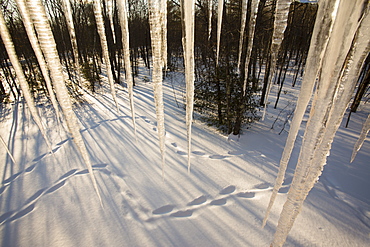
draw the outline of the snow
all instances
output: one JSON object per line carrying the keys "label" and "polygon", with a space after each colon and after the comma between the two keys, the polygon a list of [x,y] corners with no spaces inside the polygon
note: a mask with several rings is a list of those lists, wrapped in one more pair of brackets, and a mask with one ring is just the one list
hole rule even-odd
{"label": "snow", "polygon": [[[187,173],[185,109],[177,106],[173,93],[180,97],[186,91],[182,73],[173,73],[174,91],[170,82],[164,79],[163,85],[166,125],[166,182],[162,181],[161,170],[157,161],[161,159],[157,144],[156,119],[152,82],[145,83],[143,78],[150,78],[149,71],[142,65],[134,89],[138,142],[134,142],[129,105],[126,90],[117,86],[117,98],[121,111],[117,113],[111,96],[100,94],[85,94],[87,102],[74,107],[74,111],[80,121],[80,131],[88,150],[104,204],[104,210],[97,199],[82,160],[71,139],[57,122],[50,107],[39,107],[48,131],[55,154],[63,165],[55,164],[24,103],[13,103],[0,111],[0,134],[5,140],[17,163],[13,164],[4,148],[0,149],[1,170],[0,201],[0,239],[2,246],[267,246],[271,243],[279,215],[287,195],[299,149],[295,148],[288,166],[286,179],[278,195],[266,227],[262,229],[261,224],[277,172],[287,133],[278,134],[285,119],[279,119],[271,130],[271,126],[284,106],[298,96],[298,88],[287,88],[287,93],[281,96],[279,109],[268,108],[265,121],[257,123],[240,136],[223,136],[197,119],[193,124],[192,174]],[[349,164],[353,146],[358,138],[369,111],[369,105],[364,103],[352,117],[348,129],[340,127],[335,139],[322,176],[310,193],[289,235],[285,246],[367,246],[370,236],[370,206],[369,179],[370,141],[367,137],[353,164]],[[278,86],[272,85],[270,100],[274,99]],[[302,143],[303,129],[299,129],[297,143]],[[307,121],[307,112],[302,125]]]}

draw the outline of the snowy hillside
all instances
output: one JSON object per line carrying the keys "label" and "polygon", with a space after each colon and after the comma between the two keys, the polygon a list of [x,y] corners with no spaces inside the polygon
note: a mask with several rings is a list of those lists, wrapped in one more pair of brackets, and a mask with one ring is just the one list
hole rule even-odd
{"label": "snowy hillside", "polygon": [[[55,155],[49,154],[47,147],[23,102],[9,105],[1,110],[0,133],[8,145],[16,161],[15,165],[4,149],[0,148],[0,222],[1,246],[270,246],[276,227],[277,221],[291,181],[299,150],[295,148],[288,169],[288,175],[279,193],[266,226],[262,230],[261,225],[278,169],[278,165],[287,135],[286,131],[279,133],[284,126],[287,131],[290,123],[285,121],[295,105],[294,101],[298,94],[298,88],[288,88],[281,98],[277,109],[268,108],[265,121],[256,123],[239,138],[235,136],[225,137],[198,120],[193,123],[191,173],[187,169],[187,150],[185,111],[182,107],[185,92],[182,74],[174,74],[164,81],[166,144],[166,159],[163,182],[156,124],[152,84],[146,80],[150,75],[146,69],[141,68],[134,90],[137,136],[134,136],[127,90],[116,85],[116,95],[120,110],[116,113],[116,108],[107,88],[94,95],[85,92],[86,103],[75,103],[75,111],[81,123],[80,129],[90,155],[103,203],[102,207],[95,192],[83,161],[71,139],[57,122],[51,108],[40,105],[39,110],[47,127]],[[367,246],[370,240],[370,165],[370,143],[368,138],[353,163],[349,163],[352,150],[369,109],[368,104],[352,116],[349,128],[340,127],[322,177],[310,193],[284,246]],[[275,89],[273,85],[269,101],[274,102]],[[297,143],[299,147],[303,133],[299,132]]]}

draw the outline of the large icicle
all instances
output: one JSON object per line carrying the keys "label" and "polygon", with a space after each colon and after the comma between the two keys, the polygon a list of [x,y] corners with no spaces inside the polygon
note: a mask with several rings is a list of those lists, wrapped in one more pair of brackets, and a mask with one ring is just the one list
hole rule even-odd
{"label": "large icicle", "polygon": [[363,126],[360,136],[355,145],[352,153],[351,160],[350,162],[352,163],[356,156],[358,152],[361,148],[363,144],[370,129],[370,114],[369,114],[366,121]]}
{"label": "large icicle", "polygon": [[[113,0],[108,0],[106,1],[107,5],[107,13],[111,29],[113,38],[113,42],[116,43],[116,38],[114,24],[113,17],[114,15]],[[123,1],[119,0],[118,2],[122,2]]]}
{"label": "large icicle", "polygon": [[270,49],[270,57],[271,55],[270,64],[270,72],[268,75],[267,83],[267,87],[264,102],[264,109],[262,119],[264,119],[266,112],[267,102],[268,96],[270,92],[272,81],[275,73],[276,67],[277,56],[283,39],[285,30],[287,26],[288,17],[290,5],[292,0],[277,0],[276,3],[274,19],[274,28],[272,37],[272,41]]}
{"label": "large icicle", "polygon": [[63,0],[61,1],[62,3],[63,9],[65,13],[64,15],[66,19],[67,26],[71,42],[73,55],[75,60],[76,69],[78,80],[79,85],[81,85],[81,79],[80,66],[78,48],[77,41],[74,24],[73,21],[71,3],[70,5],[70,0]]}
{"label": "large icicle", "polygon": [[117,111],[119,111],[119,108],[118,103],[116,99],[115,87],[113,77],[113,73],[111,68],[111,64],[109,56],[108,45],[105,32],[104,22],[102,12],[101,0],[93,0],[94,14],[96,22],[98,34],[99,34],[102,50],[104,61],[106,65],[106,69],[111,90],[111,93],[114,101],[116,105]]}
{"label": "large icicle", "polygon": [[167,68],[167,2],[166,0],[162,0],[161,5],[161,19],[162,27],[161,31],[162,41],[162,49],[161,47],[163,65],[162,66],[164,69],[165,72]]}
{"label": "large icicle", "polygon": [[39,42],[49,69],[51,78],[56,91],[56,95],[60,105],[69,130],[73,137],[73,140],[82,156],[83,159],[87,167],[95,190],[102,205],[102,199],[101,199],[97,183],[92,169],[92,165],[85,145],[79,129],[78,120],[72,108],[72,103],[68,91],[66,87],[61,64],[58,55],[56,45],[46,14],[45,10],[42,4],[41,0],[29,0],[27,2],[29,11],[34,23],[35,28],[37,33]]}
{"label": "large icicle", "polygon": [[161,5],[163,0],[149,0],[149,15],[150,29],[152,50],[153,62],[153,68],[152,77],[154,94],[154,98],[156,109],[157,124],[157,128],[159,140],[159,145],[162,158],[162,175],[164,180],[165,149],[165,137],[164,114],[163,89],[162,86],[162,67],[163,63],[162,56],[162,39],[161,30],[162,26],[161,19]]}
{"label": "large icicle", "polygon": [[195,4],[194,0],[181,0],[181,6],[183,33],[183,37],[182,41],[184,53],[185,68],[186,90],[186,124],[187,130],[188,152],[188,172],[190,172],[191,144],[192,134],[191,136],[192,128],[193,115],[194,95],[194,8]]}
{"label": "large icicle", "polygon": [[49,74],[46,63],[43,56],[40,46],[37,40],[36,34],[34,29],[30,15],[26,6],[26,4],[25,0],[16,0],[17,5],[22,17],[25,28],[31,45],[33,49],[41,69],[49,94],[50,99],[54,108],[58,122],[60,119],[59,105],[56,99],[55,95],[49,75]]}
{"label": "large icicle", "polygon": [[321,65],[322,59],[325,53],[328,41],[327,37],[330,36],[335,17],[340,0],[334,1],[324,1],[320,2],[311,41],[307,59],[305,71],[297,103],[284,150],[280,161],[279,170],[270,200],[263,223],[263,227],[265,225],[277,194],[283,182],[286,170],[302,120],[309,102],[311,98],[316,79]]}
{"label": "large icicle", "polygon": [[248,71],[253,45],[255,31],[256,19],[258,12],[258,10],[259,0],[252,0],[251,5],[251,10],[249,22],[248,41],[247,45],[245,63],[245,70],[244,74],[245,74],[243,86],[243,94],[245,97],[246,90],[246,86],[248,81],[248,77],[249,71]]}
{"label": "large icicle", "polygon": [[[356,81],[350,79],[351,69],[356,70],[361,59],[365,59],[364,52],[368,51],[361,48],[367,47],[370,39],[368,29],[364,30],[363,25],[358,26],[363,19],[364,10],[363,7],[366,0],[342,0],[339,5],[337,16],[322,64],[322,67],[310,115],[307,125],[297,165],[292,184],[282,211],[280,217],[272,245],[273,246],[282,246],[296,218],[300,211],[305,199],[317,180],[322,171],[333,140],[354,89]],[[358,31],[356,38],[355,31]],[[358,39],[359,35],[363,38]],[[340,45],[337,41],[341,41]]]}
{"label": "large icicle", "polygon": [[208,0],[208,40],[212,39],[211,38],[212,26],[212,18],[213,8],[212,4],[213,0]]}
{"label": "large icicle", "polygon": [[28,84],[22,68],[15,50],[14,44],[12,40],[3,15],[2,11],[0,11],[0,35],[8,55],[10,61],[18,79],[19,84],[22,90],[23,96],[26,102],[31,114],[32,118],[38,127],[51,153],[53,154],[51,144],[48,138],[47,139],[46,129],[42,122],[38,112]]}
{"label": "large icicle", "polygon": [[[370,22],[369,5],[367,11],[365,14],[362,21],[357,34],[356,39],[353,43],[354,48],[352,52],[352,56],[350,62],[354,69],[349,70],[345,70],[346,73],[342,76],[342,80],[344,78],[348,80],[357,81],[358,75],[363,65],[365,58],[370,50],[370,41],[369,37],[370,29]],[[363,126],[360,136],[355,145],[352,153],[350,162],[352,163],[357,153],[361,148],[363,143],[365,140],[368,133],[370,129],[370,114],[369,114]]]}
{"label": "large icicle", "polygon": [[222,22],[223,14],[224,0],[218,0],[218,8],[217,25],[217,40],[216,57],[216,66],[218,66],[219,55],[220,43],[221,36]]}
{"label": "large icicle", "polygon": [[134,135],[136,136],[135,110],[134,106],[133,87],[133,79],[130,59],[129,38],[128,18],[127,14],[127,10],[126,6],[127,2],[126,0],[122,0],[117,2],[118,7],[119,11],[119,18],[121,26],[122,32],[122,39],[123,51],[124,61],[126,80],[128,91],[130,104],[132,119],[134,130]]}
{"label": "large icicle", "polygon": [[240,73],[240,67],[242,50],[244,38],[244,34],[246,22],[247,12],[248,0],[242,0],[242,7],[241,24],[240,34],[239,43],[239,48],[237,66],[237,72]]}

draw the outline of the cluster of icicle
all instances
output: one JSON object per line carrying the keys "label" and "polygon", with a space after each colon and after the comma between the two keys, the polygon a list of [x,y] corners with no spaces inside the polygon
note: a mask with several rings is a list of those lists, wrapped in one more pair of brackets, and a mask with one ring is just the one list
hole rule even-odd
{"label": "cluster of icicle", "polygon": [[[278,223],[272,246],[282,246],[308,194],[321,174],[331,147],[332,142],[354,91],[359,73],[370,48],[370,29],[369,0],[320,0],[319,6],[301,89],[285,148],[281,158],[279,171],[263,224],[264,226],[277,193],[283,182],[286,169],[302,119],[314,89],[316,88],[312,102],[312,106],[306,127],[298,161],[291,186]],[[369,122],[365,126],[355,151],[359,149],[369,128]]]}
{"label": "cluster of icicle", "polygon": [[[317,82],[309,119],[306,128],[298,162],[291,187],[289,191],[287,200],[282,211],[273,241],[271,246],[282,246],[308,194],[321,174],[331,147],[332,142],[354,91],[359,73],[370,48],[370,40],[369,33],[370,29],[369,0],[320,0],[318,12],[313,33],[302,85],[290,130],[280,163],[279,171],[263,223],[265,226],[270,211],[279,190],[283,182],[285,173],[299,128]],[[277,57],[286,29],[291,0],[276,0],[274,23],[270,54],[271,69],[267,82],[267,89],[265,104],[271,88],[271,83],[275,72]],[[248,45],[245,60],[245,75],[248,75],[248,68],[252,47],[259,0],[251,0],[251,10],[249,22]],[[242,46],[247,12],[247,0],[243,0],[237,72],[240,70]],[[218,63],[224,0],[218,0],[217,42],[216,53],[216,64]],[[363,143],[370,128],[370,114],[364,125],[359,139],[355,145],[351,160],[352,161]],[[243,90],[245,91],[248,77],[245,76]],[[264,109],[263,118],[266,111],[266,104]],[[212,7],[211,0],[209,6]]]}
{"label": "cluster of icicle", "polygon": [[[95,190],[102,205],[102,202],[97,183],[93,173],[92,166],[87,150],[79,129],[79,122],[72,108],[72,103],[65,83],[66,79],[63,73],[63,69],[57,52],[56,45],[44,6],[41,0],[16,0],[16,3],[22,17],[27,34],[39,64],[47,86],[52,104],[55,110],[58,121],[62,119],[62,114],[73,140],[87,167]],[[45,128],[38,113],[23,71],[17,56],[2,13],[0,11],[0,30],[1,36],[10,60],[12,64],[24,97],[30,111],[31,115],[41,132],[46,142],[50,152],[53,154],[50,141],[47,136]],[[136,133],[133,100],[133,82],[129,57],[127,13],[126,8],[126,1],[119,1],[120,19],[122,30],[123,51],[126,71],[126,77],[128,88],[134,128]],[[109,57],[108,48],[105,32],[102,11],[102,6],[99,0],[93,1],[94,11],[102,48],[104,60],[107,67],[108,80],[111,87],[112,96],[118,109],[118,105],[115,94],[113,78]],[[80,79],[78,50],[70,3],[69,0],[63,0],[62,4],[67,22],[68,30],[70,36],[79,82]],[[11,158],[14,163],[16,162],[3,139],[1,137],[1,142],[5,147]]]}
{"label": "cluster of icicle", "polygon": [[[335,135],[355,87],[357,77],[370,47],[370,21],[368,0],[320,0],[319,6],[301,89],[290,130],[280,163],[280,168],[263,224],[265,225],[271,208],[284,179],[286,169],[302,119],[315,88],[313,102],[292,184],[282,211],[273,241],[272,246],[282,246],[301,208],[306,197],[320,176]],[[101,200],[89,157],[78,126],[78,121],[72,109],[54,39],[41,0],[15,0],[23,18],[27,33],[44,75],[55,111],[59,114],[60,107],[70,133],[88,168],[95,190]],[[167,62],[167,0],[148,0],[153,64],[152,78],[157,120],[157,126],[162,163],[162,176],[164,176],[165,152],[165,129],[162,78]],[[186,120],[188,143],[188,168],[190,172],[191,131],[194,91],[194,0],[180,0],[183,29],[183,43],[186,85]],[[14,68],[24,96],[33,118],[44,137],[51,152],[51,145],[47,137],[46,132],[36,109],[2,14],[0,11],[0,26],[1,36]],[[277,0],[276,5],[271,50],[271,71],[268,82],[268,92],[270,88],[278,52],[281,45],[287,21],[291,0]],[[122,32],[123,51],[133,124],[136,134],[133,94],[133,82],[129,57],[129,41],[127,1],[117,1]],[[104,28],[101,1],[93,0],[94,11],[112,95],[118,109]],[[253,43],[259,0],[251,0],[251,10],[249,22],[248,43],[245,61],[245,74],[248,75],[248,66]],[[78,61],[77,44],[68,0],[62,0],[66,15],[68,28],[76,61]],[[247,0],[243,0],[238,60],[238,72],[241,62],[241,55],[247,11]],[[218,63],[224,0],[218,0],[217,42],[216,59]],[[368,118],[352,155],[352,161],[361,146],[370,128],[370,118]],[[208,0],[209,22],[208,35],[211,36],[212,0]],[[114,28],[111,10],[109,10],[109,17],[114,34]],[[246,77],[243,87],[245,91],[247,81]],[[1,142],[6,146],[2,138]],[[10,151],[7,149],[13,161]]]}

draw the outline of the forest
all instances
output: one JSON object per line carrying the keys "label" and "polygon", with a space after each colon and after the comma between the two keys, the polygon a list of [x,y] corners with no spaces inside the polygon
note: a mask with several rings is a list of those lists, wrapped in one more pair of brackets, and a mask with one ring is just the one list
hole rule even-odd
{"label": "forest", "polygon": [[[192,174],[197,159],[191,157],[202,152],[194,151],[193,128],[198,128],[197,122],[216,128],[221,135],[239,137],[246,135],[275,111],[280,111],[272,125],[271,130],[283,111],[289,92],[296,92],[297,100],[293,110],[283,119],[284,125],[278,136],[285,130],[285,124],[289,125],[285,143],[274,175],[276,180],[271,190],[266,213],[260,221],[265,226],[279,192],[284,185],[291,155],[298,156],[288,195],[281,212],[277,227],[273,226],[271,246],[283,246],[304,201],[321,175],[334,138],[346,113],[346,127],[350,126],[352,113],[361,112],[369,97],[370,71],[369,0],[303,1],[277,0],[130,0],[126,1],[108,0],[34,0],[1,0],[0,25],[1,29],[0,60],[0,102],[4,127],[1,133],[2,151],[5,158],[1,196],[5,198],[4,190],[10,193],[13,181],[27,171],[28,162],[18,162],[22,154],[15,152],[16,132],[6,131],[5,116],[13,115],[13,128],[17,129],[17,112],[14,107],[19,102],[25,102],[30,115],[43,140],[36,141],[57,164],[69,154],[60,157],[56,153],[56,140],[50,128],[52,123],[69,138],[77,159],[86,166],[91,188],[102,208],[107,198],[96,170],[110,163],[101,161],[93,155],[92,146],[101,144],[97,141],[88,141],[81,128],[87,120],[78,114],[92,101],[103,102],[109,96],[104,112],[116,112],[118,118],[129,117],[126,126],[132,133],[122,145],[140,149],[139,136],[145,136],[140,120],[150,121],[139,116],[139,112],[149,115],[139,98],[144,86],[151,85],[156,137],[151,138],[158,151],[149,158],[159,160],[161,179],[166,180],[166,171],[172,160],[168,145],[168,132],[172,133],[168,113],[168,91],[177,107],[181,109],[185,125],[184,151],[176,151],[188,158],[179,162],[186,164],[188,174]],[[18,211],[7,211],[8,206],[2,205],[1,228],[35,210],[35,203],[28,202]],[[352,162],[366,140],[370,124],[368,115],[366,122],[358,128],[360,134],[351,157]],[[73,168],[68,176],[60,178],[61,182],[47,190],[40,189],[32,198],[38,198],[62,187],[69,176],[80,173]],[[142,203],[126,196],[129,207],[140,209]],[[299,154],[294,154],[298,133],[303,136]],[[232,194],[236,188],[228,186],[219,193]],[[14,166],[23,166],[23,172],[14,173]],[[302,122],[308,113],[308,120],[301,134]],[[190,210],[178,211],[181,217],[186,217]],[[204,197],[199,197],[192,205],[200,205]],[[136,187],[125,182],[120,188]],[[165,214],[168,207],[159,209],[159,214]],[[179,244],[186,246],[191,243],[185,241]],[[122,106],[122,94],[127,95]],[[170,148],[177,147],[176,142],[172,142]],[[213,200],[214,206],[223,201]],[[271,89],[277,92],[271,98]],[[156,242],[151,245],[160,245],[165,243]]]}

